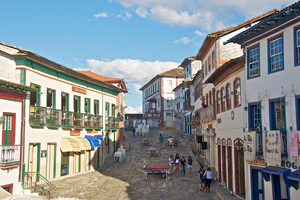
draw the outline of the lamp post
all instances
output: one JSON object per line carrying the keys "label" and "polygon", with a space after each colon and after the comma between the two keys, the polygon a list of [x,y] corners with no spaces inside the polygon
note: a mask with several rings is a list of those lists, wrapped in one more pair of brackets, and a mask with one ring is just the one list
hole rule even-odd
{"label": "lamp post", "polygon": [[236,148],[239,153],[242,149],[243,151],[243,144],[239,139],[238,141],[235,145]]}

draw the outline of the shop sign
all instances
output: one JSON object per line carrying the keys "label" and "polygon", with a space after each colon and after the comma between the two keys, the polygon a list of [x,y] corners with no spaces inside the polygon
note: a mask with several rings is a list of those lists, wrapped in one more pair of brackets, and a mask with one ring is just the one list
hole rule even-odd
{"label": "shop sign", "polygon": [[73,86],[72,87],[72,91],[75,92],[80,93],[86,95],[86,93],[87,93],[85,89],[80,88]]}
{"label": "shop sign", "polygon": [[94,129],[90,131],[87,131],[88,134],[94,134],[99,132]]}
{"label": "shop sign", "polygon": [[70,136],[80,136],[80,131],[78,130],[71,130],[70,132]]}
{"label": "shop sign", "polygon": [[191,122],[186,122],[186,124],[187,126],[192,125],[197,126],[195,125],[200,125],[200,122],[193,121]]}
{"label": "shop sign", "polygon": [[47,150],[41,150],[41,158],[46,157],[47,157]]}

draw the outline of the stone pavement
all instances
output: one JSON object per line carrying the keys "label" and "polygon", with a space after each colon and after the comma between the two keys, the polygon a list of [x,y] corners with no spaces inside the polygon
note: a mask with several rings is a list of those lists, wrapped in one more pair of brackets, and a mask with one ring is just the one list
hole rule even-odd
{"label": "stone pavement", "polygon": [[[211,193],[206,193],[203,191],[196,192],[199,188],[198,171],[200,167],[196,159],[191,150],[189,150],[185,140],[174,129],[167,129],[165,130],[151,130],[149,136],[145,136],[152,142],[150,146],[142,146],[139,141],[144,138],[139,136],[132,137],[130,150],[126,152],[126,158],[123,163],[111,163],[97,171],[70,177],[52,182],[59,188],[58,193],[61,197],[85,199],[160,199],[188,199],[211,200],[215,200],[219,199],[212,188]],[[180,157],[185,156],[186,160],[189,155],[192,156],[193,162],[192,177],[188,176],[188,169],[186,169],[186,175],[171,175],[170,180],[164,179],[161,174],[148,174],[148,180],[143,179],[143,165],[154,166],[168,165],[168,159],[171,153],[174,157],[178,153]],[[158,139],[160,133],[165,138],[172,135],[179,139],[179,145],[173,149],[166,147],[161,151],[161,155],[156,157],[151,157],[146,153],[146,149],[153,147],[159,149],[159,144]],[[217,182],[213,182],[212,187],[217,187]]]}

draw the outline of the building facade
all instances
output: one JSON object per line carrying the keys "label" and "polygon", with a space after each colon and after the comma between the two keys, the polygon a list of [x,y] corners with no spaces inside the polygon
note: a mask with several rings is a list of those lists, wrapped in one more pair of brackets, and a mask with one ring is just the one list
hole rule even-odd
{"label": "building facade", "polygon": [[246,183],[247,194],[245,199],[299,199],[300,194],[298,189],[300,180],[299,165],[299,153],[300,107],[300,96],[298,76],[300,73],[299,45],[300,37],[299,9],[300,3],[297,2],[242,33],[230,39],[228,42],[233,42],[241,45],[244,50],[246,58],[244,80],[245,78],[245,95],[242,100],[246,103],[245,108],[247,111],[244,138],[244,144]]}
{"label": "building facade", "polygon": [[173,91],[174,88],[180,84],[183,80],[184,74],[184,70],[175,68],[161,73],[156,76],[143,86],[140,90],[142,91],[143,107],[143,116],[146,121],[146,124],[152,127],[174,127],[173,121],[174,115],[175,114],[174,109],[174,104],[175,94]]}
{"label": "building facade", "polygon": [[112,155],[117,148],[117,143],[119,123],[117,116],[118,94],[124,92],[124,90],[110,84],[95,79],[75,71],[36,54],[30,51],[1,42],[0,48],[2,63],[6,64],[1,66],[1,70],[13,71],[17,81],[27,86],[33,87],[36,91],[31,91],[29,98],[24,103],[24,110],[25,124],[24,131],[25,135],[24,156],[24,176],[25,174],[24,187],[31,180],[38,182],[41,176],[51,180],[63,176],[95,169],[101,166],[107,156]]}

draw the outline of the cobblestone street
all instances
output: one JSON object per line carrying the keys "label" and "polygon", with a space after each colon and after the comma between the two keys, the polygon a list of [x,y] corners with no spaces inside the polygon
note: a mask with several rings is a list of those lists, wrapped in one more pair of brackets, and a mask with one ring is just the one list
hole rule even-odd
{"label": "cobblestone street", "polygon": [[[126,158],[123,163],[114,163],[99,172],[98,171],[72,177],[53,182],[57,186],[62,197],[70,198],[89,199],[193,199],[214,200],[219,199],[212,189],[211,193],[206,193],[202,191],[195,192],[199,189],[199,183],[197,171],[199,170],[199,165],[191,151],[188,148],[185,140],[171,129],[166,130],[152,130],[147,138],[152,142],[149,146],[144,146],[139,143],[144,138],[137,136],[131,138],[132,140],[130,150],[126,152]],[[148,180],[143,180],[143,165],[148,163],[148,166],[157,166],[168,165],[168,159],[171,153],[174,157],[177,152],[180,157],[185,156],[186,158],[190,155],[192,156],[193,162],[192,176],[190,178],[186,169],[186,175],[171,175],[170,180],[164,179],[161,174],[148,174]],[[147,155],[146,150],[152,147],[159,149],[158,139],[160,133],[165,138],[171,134],[179,139],[179,145],[173,149],[166,147],[161,151],[161,156],[151,157]],[[212,182],[212,188],[217,183]]]}

